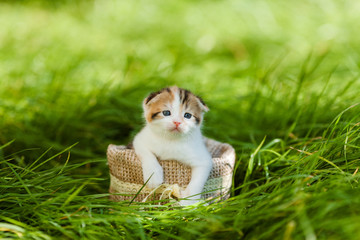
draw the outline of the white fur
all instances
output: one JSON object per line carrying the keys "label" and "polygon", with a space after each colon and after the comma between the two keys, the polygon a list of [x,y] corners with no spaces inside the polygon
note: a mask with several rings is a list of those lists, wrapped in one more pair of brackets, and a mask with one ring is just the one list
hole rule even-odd
{"label": "white fur", "polygon": [[[196,124],[194,119],[187,119],[182,117],[186,111],[180,112],[180,108],[179,99],[175,99],[173,103],[165,107],[172,112],[170,116],[155,120],[147,124],[136,136],[133,143],[136,153],[142,162],[144,182],[148,181],[147,186],[153,188],[163,183],[163,170],[158,161],[157,157],[162,160],[176,160],[191,167],[192,171],[191,181],[181,196],[191,200],[182,200],[179,204],[188,205],[196,202],[201,198],[200,194],[208,177],[212,167],[212,158],[205,145],[200,129],[200,125]],[[175,128],[174,121],[180,121],[179,131],[171,131]]]}

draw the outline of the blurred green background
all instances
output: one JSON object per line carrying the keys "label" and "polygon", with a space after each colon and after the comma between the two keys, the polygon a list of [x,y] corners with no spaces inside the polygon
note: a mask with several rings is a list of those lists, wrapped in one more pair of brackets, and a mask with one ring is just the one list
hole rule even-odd
{"label": "blurred green background", "polygon": [[141,100],[150,92],[165,86],[175,84],[189,89],[203,97],[210,107],[204,132],[209,136],[225,141],[248,141],[258,136],[269,135],[275,137],[286,137],[289,128],[296,119],[298,126],[293,130],[298,134],[305,135],[335,117],[343,108],[351,105],[357,96],[359,67],[359,17],[360,3],[355,1],[168,1],[2,1],[0,7],[0,71],[1,123],[0,142],[5,143],[16,138],[13,146],[26,147],[36,146],[62,148],[79,141],[78,150],[102,154],[108,142],[121,143],[127,142],[141,126]]}
{"label": "blurred green background", "polygon": [[[234,203],[244,205],[243,200],[255,201],[266,193],[256,188],[276,177],[285,175],[291,177],[315,173],[348,193],[341,177],[330,178],[329,165],[312,154],[317,153],[336,164],[350,176],[357,178],[359,136],[359,120],[360,56],[360,1],[350,0],[258,1],[179,1],[140,0],[130,1],[100,0],[85,1],[0,1],[0,146],[15,141],[0,150],[4,174],[8,177],[12,174],[4,159],[20,170],[55,155],[54,159],[43,164],[39,169],[62,169],[67,159],[69,164],[86,163],[72,168],[65,176],[68,181],[61,194],[72,185],[93,177],[99,178],[76,194],[98,194],[107,192],[109,181],[106,159],[107,144],[128,144],[143,125],[141,101],[151,92],[170,85],[186,88],[203,98],[211,110],[206,114],[203,130],[205,135],[220,141],[232,144],[237,151],[237,167],[234,179],[235,196],[243,192]],[[271,236],[275,230],[285,234],[283,239],[291,239],[292,225],[286,219],[276,227],[271,218],[275,213],[268,209],[263,213],[271,219],[264,226],[271,226],[263,231],[258,227],[263,217],[252,215],[254,222],[237,222],[246,225],[247,236]],[[294,208],[303,224],[298,236],[310,239],[317,234],[328,235],[344,208],[342,204],[336,211],[338,215],[329,218],[328,231],[302,215],[306,210]],[[290,180],[287,191],[280,182],[275,189],[290,192],[297,196],[298,182]],[[314,194],[310,200],[325,208],[331,193],[321,198]],[[347,219],[342,226],[348,226],[348,233],[341,232],[338,236],[353,236],[358,226],[349,224]],[[258,159],[252,155],[266,135],[265,150]],[[247,192],[243,184],[260,179],[261,183],[252,184],[253,192]],[[310,161],[302,165],[307,153],[301,151],[311,152]],[[26,194],[24,190],[4,188],[2,192],[21,191]],[[33,217],[23,219],[14,213],[19,221],[30,222]],[[56,188],[52,183],[46,188],[49,194]],[[317,185],[316,193],[323,192],[322,185]],[[68,160],[68,147],[73,145],[71,155]],[[338,114],[351,106],[348,110],[337,119]],[[74,234],[62,233],[70,238],[78,235]],[[356,195],[348,202],[357,203]],[[326,219],[320,214],[312,219]],[[331,196],[348,196],[343,192]],[[329,185],[326,181],[318,180],[320,184]],[[73,211],[65,207],[60,211]],[[321,208],[317,205],[310,212]],[[290,195],[285,201],[294,198]],[[349,222],[355,222],[356,216]]]}

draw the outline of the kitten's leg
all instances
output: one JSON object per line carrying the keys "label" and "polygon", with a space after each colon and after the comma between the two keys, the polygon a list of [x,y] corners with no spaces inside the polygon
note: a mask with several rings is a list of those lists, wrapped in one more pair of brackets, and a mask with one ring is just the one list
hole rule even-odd
{"label": "kitten's leg", "polygon": [[158,186],[163,183],[163,168],[162,168],[154,154],[153,154],[148,150],[144,148],[135,147],[135,150],[136,154],[141,161],[142,163],[142,169],[143,173],[144,183],[149,179],[147,186],[151,188],[154,188]]}
{"label": "kitten's leg", "polygon": [[[193,204],[199,201],[201,197],[200,193],[203,191],[203,188],[209,176],[210,172],[212,168],[212,161],[209,161],[208,164],[205,164],[201,166],[196,166],[192,167],[192,171],[191,178],[190,182],[183,193],[182,192],[182,196],[190,200],[184,200],[180,201],[180,204],[184,206]],[[192,196],[195,195],[197,196]]]}

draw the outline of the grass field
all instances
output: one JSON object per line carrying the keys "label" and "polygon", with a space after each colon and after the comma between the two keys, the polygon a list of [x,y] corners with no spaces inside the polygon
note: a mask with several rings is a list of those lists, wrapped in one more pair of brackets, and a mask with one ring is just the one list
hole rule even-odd
{"label": "grass field", "polygon": [[[113,0],[79,1],[0,1],[0,239],[214,239],[359,239],[360,233],[360,104],[360,14],[360,3],[354,0],[288,1],[158,1],[117,1]],[[157,207],[149,204],[122,202],[115,203],[108,200],[109,175],[106,163],[107,144],[127,144],[143,125],[141,101],[148,93],[170,85],[177,85],[191,90],[204,98],[210,109],[206,116],[203,131],[206,136],[232,144],[236,150],[237,158],[232,197],[227,201],[207,206],[180,208]]]}

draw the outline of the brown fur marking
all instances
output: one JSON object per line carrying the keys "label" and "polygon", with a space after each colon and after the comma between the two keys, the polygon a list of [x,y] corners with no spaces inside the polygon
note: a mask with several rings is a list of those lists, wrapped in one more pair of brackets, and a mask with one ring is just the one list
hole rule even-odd
{"label": "brown fur marking", "polygon": [[157,113],[153,113],[151,116],[151,119],[155,119],[156,117],[160,112],[155,112]]}

